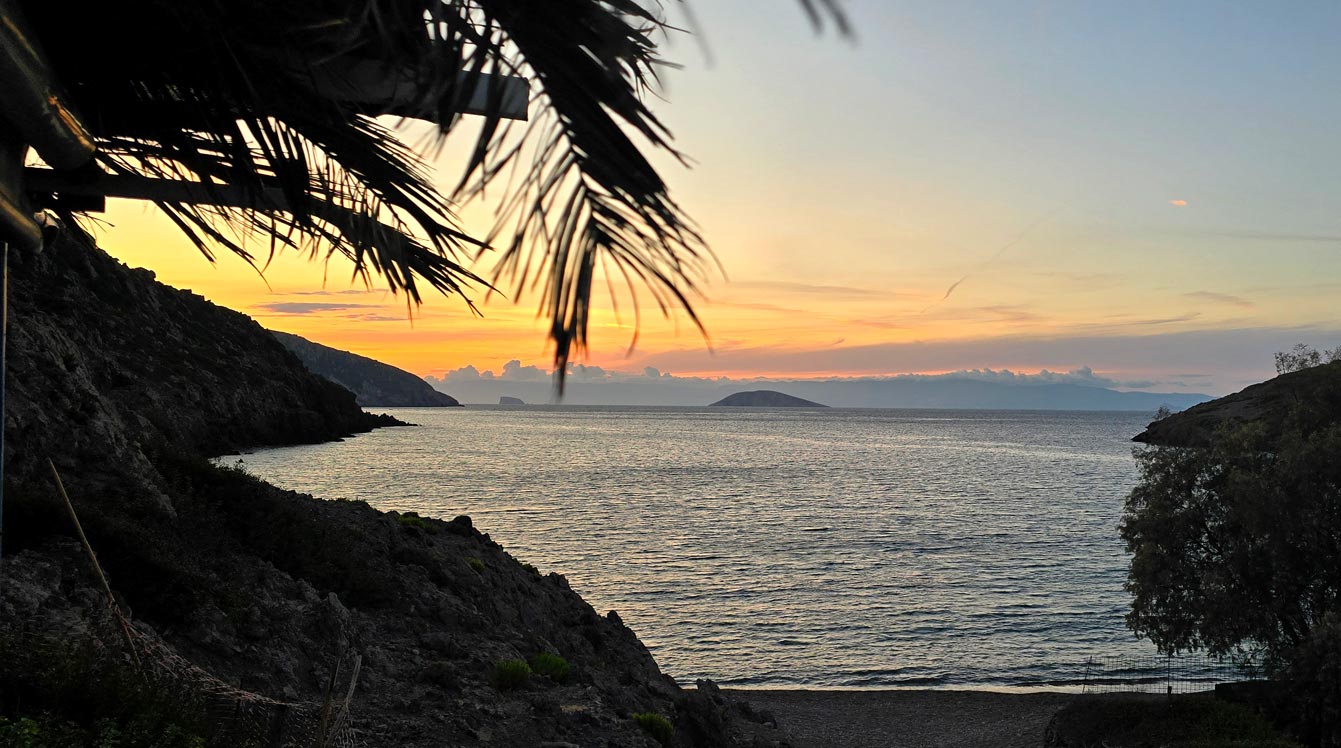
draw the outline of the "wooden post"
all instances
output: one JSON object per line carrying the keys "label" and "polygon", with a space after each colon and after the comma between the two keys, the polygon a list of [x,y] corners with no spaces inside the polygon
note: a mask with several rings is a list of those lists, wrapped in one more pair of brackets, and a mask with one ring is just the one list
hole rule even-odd
{"label": "wooden post", "polygon": [[4,439],[6,407],[5,399],[7,358],[8,306],[8,266],[9,244],[6,240],[3,244],[3,256],[0,261],[2,265],[0,283],[0,560],[3,560],[4,504],[4,455],[5,439]]}

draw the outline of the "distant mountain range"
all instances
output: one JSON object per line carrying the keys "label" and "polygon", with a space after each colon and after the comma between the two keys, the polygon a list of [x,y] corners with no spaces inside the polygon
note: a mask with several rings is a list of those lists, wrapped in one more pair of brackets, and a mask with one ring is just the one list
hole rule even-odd
{"label": "distant mountain range", "polygon": [[[834,407],[1024,410],[1154,411],[1162,405],[1176,412],[1213,398],[1209,395],[1123,391],[1098,386],[1070,383],[1010,383],[944,376],[822,380],[710,380],[666,377],[632,377],[591,381],[569,378],[562,403],[572,405],[654,405],[701,406],[742,391],[767,389]],[[501,395],[519,397],[530,403],[554,402],[554,388],[548,377],[525,380],[500,377],[465,380],[428,380],[437,387],[446,390],[465,403],[497,403]]]}
{"label": "distant mountain range", "polygon": [[293,334],[270,330],[271,334],[300,359],[309,370],[344,387],[354,393],[358,405],[365,407],[448,407],[461,405],[456,399],[434,389],[426,381],[411,373],[367,357],[322,345]]}

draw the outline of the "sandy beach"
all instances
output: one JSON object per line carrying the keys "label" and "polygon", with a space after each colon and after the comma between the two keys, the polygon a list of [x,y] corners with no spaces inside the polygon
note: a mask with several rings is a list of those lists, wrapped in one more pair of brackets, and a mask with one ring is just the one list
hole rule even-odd
{"label": "sandy beach", "polygon": [[731,695],[773,714],[798,748],[1037,748],[1043,744],[1044,731],[1053,714],[1075,696],[1062,693],[1005,693],[981,691],[921,690],[842,691],[827,690],[731,690]]}

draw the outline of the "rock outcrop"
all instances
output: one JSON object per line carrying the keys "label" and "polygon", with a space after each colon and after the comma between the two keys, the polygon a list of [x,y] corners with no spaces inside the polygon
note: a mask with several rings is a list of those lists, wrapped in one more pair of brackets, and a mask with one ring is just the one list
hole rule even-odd
{"label": "rock outcrop", "polygon": [[450,407],[461,406],[459,402],[447,394],[437,391],[425,380],[409,372],[370,358],[316,343],[294,334],[271,330],[271,334],[300,359],[309,370],[354,392],[357,403],[365,407]]}
{"label": "rock outcrop", "polygon": [[520,398],[509,396],[501,396],[500,395],[498,405],[516,406],[525,405],[525,402]]}
{"label": "rock outcrop", "polygon": [[[256,323],[190,294],[158,285],[147,271],[128,269],[92,247],[64,238],[39,255],[13,256],[10,399],[6,425],[5,557],[0,562],[0,640],[28,637],[4,652],[41,653],[46,645],[94,641],[112,647],[119,637],[98,635],[108,608],[46,469],[47,456],[57,465],[100,563],[150,660],[167,663],[174,687],[190,691],[208,672],[210,699],[236,699],[217,712],[248,715],[266,745],[287,734],[296,746],[315,744],[299,716],[316,714],[339,663],[360,655],[362,664],[352,703],[354,740],[369,746],[657,746],[633,715],[662,714],[675,725],[674,746],[776,745],[780,736],[710,688],[682,692],[616,615],[599,615],[559,577],[519,563],[463,516],[451,521],[381,512],[362,502],[327,501],[278,489],[235,469],[214,466],[205,457],[241,447],[335,438],[379,423],[356,407],[351,393],[312,374]],[[543,655],[563,658],[568,676],[537,672],[521,679],[500,677],[501,667]],[[0,661],[0,675],[38,671]],[[0,705],[16,703],[4,693],[9,676],[1,676]]]}
{"label": "rock outcrop", "polygon": [[1166,446],[1197,447],[1207,446],[1218,429],[1248,422],[1259,423],[1271,433],[1278,432],[1293,408],[1303,407],[1310,409],[1313,422],[1341,422],[1341,361],[1327,364],[1281,375],[1233,394],[1200,404],[1151,423],[1133,441]]}
{"label": "rock outcrop", "polygon": [[88,466],[127,467],[139,479],[155,459],[164,455],[225,453],[251,447],[327,441],[399,421],[363,412],[345,389],[310,374],[298,360],[248,316],[214,305],[198,295],[159,284],[151,271],[130,269],[72,235],[62,234],[36,255],[11,251],[5,466],[9,481],[46,483],[48,457],[73,475],[89,473]]}
{"label": "rock outcrop", "polygon": [[710,405],[713,406],[764,407],[788,407],[821,408],[828,406],[772,390],[759,390],[734,393]]}

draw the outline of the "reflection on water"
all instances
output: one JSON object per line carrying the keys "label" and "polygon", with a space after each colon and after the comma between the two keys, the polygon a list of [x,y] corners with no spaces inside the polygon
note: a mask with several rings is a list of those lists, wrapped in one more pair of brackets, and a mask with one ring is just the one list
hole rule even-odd
{"label": "reflection on water", "polygon": [[1011,686],[1073,681],[1082,676],[1086,657],[1153,651],[1123,628],[1125,557],[1115,531],[1123,497],[1136,477],[1128,439],[1149,421],[1148,414],[857,410],[779,410],[537,407],[533,408],[406,409],[391,412],[423,427],[385,429],[340,443],[263,451],[245,456],[247,469],[279,485],[325,497],[363,499],[378,507],[444,517],[466,514],[518,558],[562,574],[599,610],[616,609],[655,654],[665,671],[684,682],[703,677],[739,685],[891,686],[896,685]]}

